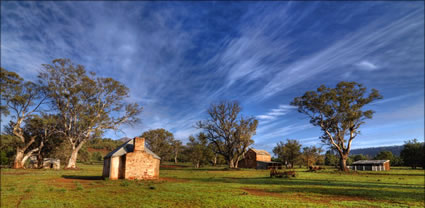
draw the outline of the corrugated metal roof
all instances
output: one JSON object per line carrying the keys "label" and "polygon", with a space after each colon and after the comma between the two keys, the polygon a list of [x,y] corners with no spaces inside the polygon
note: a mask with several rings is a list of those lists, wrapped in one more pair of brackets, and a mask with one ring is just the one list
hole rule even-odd
{"label": "corrugated metal roof", "polygon": [[377,164],[375,165],[386,163],[384,162],[389,162],[389,160],[360,160],[352,163],[353,164],[359,164],[364,165],[369,164],[373,165]]}
{"label": "corrugated metal roof", "polygon": [[[105,159],[107,158],[121,156],[133,151],[134,147],[134,139],[132,139],[126,142],[125,143],[109,153],[104,157]],[[149,149],[145,146],[145,148],[144,148],[147,153],[151,155],[155,158],[157,159],[161,159],[159,156],[154,153]]]}
{"label": "corrugated metal roof", "polygon": [[263,150],[255,149],[251,148],[251,150],[252,150],[258,155],[269,155],[270,157],[270,155],[267,151]]}

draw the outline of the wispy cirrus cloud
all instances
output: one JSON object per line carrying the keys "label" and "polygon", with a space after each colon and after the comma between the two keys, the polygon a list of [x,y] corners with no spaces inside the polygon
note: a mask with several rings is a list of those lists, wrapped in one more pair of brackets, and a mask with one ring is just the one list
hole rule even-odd
{"label": "wispy cirrus cloud", "polygon": [[277,118],[286,114],[290,111],[296,108],[296,107],[288,105],[279,105],[279,107],[271,110],[265,114],[259,115],[255,117],[261,120],[259,121],[274,120]]}
{"label": "wispy cirrus cloud", "polygon": [[291,124],[275,123],[277,124],[273,124],[262,126],[263,127],[260,126],[257,132],[260,136],[256,141],[256,143],[270,142],[274,140],[275,141],[284,140],[288,135],[304,130],[314,127],[310,124]]}
{"label": "wispy cirrus cloud", "polygon": [[[262,89],[258,91],[253,98],[255,100],[268,98],[303,81],[307,80],[318,74],[337,69],[356,63],[368,56],[375,55],[376,52],[390,46],[395,41],[410,33],[415,32],[420,28],[424,21],[418,14],[423,13],[423,9],[420,8],[415,11],[399,19],[389,22],[382,18],[378,19],[362,28],[360,28],[352,34],[346,35],[329,46],[306,58],[297,61],[287,66],[281,71],[276,74]],[[360,62],[361,66],[375,69],[378,67],[370,62]],[[423,39],[415,39],[417,44],[423,43]],[[415,24],[408,24],[413,22]]]}
{"label": "wispy cirrus cloud", "polygon": [[[227,4],[219,2],[64,2],[2,2],[1,21],[1,53],[2,67],[17,72],[26,79],[35,80],[41,64],[48,63],[55,58],[69,58],[101,76],[113,77],[130,88],[129,101],[138,103],[145,108],[140,117],[143,123],[132,127],[123,127],[124,134],[107,133],[109,137],[136,136],[149,129],[164,128],[173,132],[178,138],[183,139],[200,130],[193,128],[194,123],[207,117],[206,111],[210,104],[222,100],[238,100],[244,108],[243,115],[256,115],[260,122],[254,141],[266,147],[284,137],[310,138],[317,134],[300,114],[291,113],[291,107],[284,104],[308,90],[313,90],[321,84],[332,85],[341,80],[359,81],[369,88],[376,88],[385,95],[385,99],[376,103],[377,113],[383,110],[393,111],[403,104],[420,105],[415,97],[423,98],[423,93],[407,95],[423,89],[424,71],[424,32],[423,5],[419,2],[385,2],[358,2],[354,8],[351,2],[328,3],[322,2],[251,2]],[[409,115],[412,120],[418,120],[413,115]],[[381,122],[396,122],[390,119]]]}

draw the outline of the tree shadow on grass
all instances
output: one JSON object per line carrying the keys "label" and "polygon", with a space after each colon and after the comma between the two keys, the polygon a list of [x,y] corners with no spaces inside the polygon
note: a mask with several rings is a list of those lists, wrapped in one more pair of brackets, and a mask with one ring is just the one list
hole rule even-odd
{"label": "tree shadow on grass", "polygon": [[[259,177],[257,178],[191,178],[192,181],[207,182],[237,183],[244,185],[255,185],[256,188],[273,193],[292,193],[319,194],[329,196],[360,197],[369,200],[379,200],[402,201],[424,201],[423,187],[415,186],[417,187],[398,185],[397,184],[391,185],[383,185],[378,183],[366,182],[342,181],[315,180],[299,179],[282,179],[263,177]],[[397,190],[387,190],[387,188],[392,188]],[[282,185],[278,187],[268,185]],[[403,190],[412,190],[407,192]]]}
{"label": "tree shadow on grass", "polygon": [[366,200],[388,200],[394,202],[402,202],[409,201],[414,202],[423,201],[424,199],[423,193],[398,192],[398,191],[383,190],[365,189],[347,188],[325,187],[280,187],[276,189],[269,189],[268,192],[275,193],[291,194],[292,193],[302,193],[308,195],[313,194],[317,194],[324,195],[328,198],[332,199],[332,197],[336,198],[341,197],[347,197],[352,198],[357,197],[362,198]]}
{"label": "tree shadow on grass", "polygon": [[86,180],[103,180],[105,179],[101,176],[89,176],[73,175],[62,175],[63,178],[67,179],[71,179]]}

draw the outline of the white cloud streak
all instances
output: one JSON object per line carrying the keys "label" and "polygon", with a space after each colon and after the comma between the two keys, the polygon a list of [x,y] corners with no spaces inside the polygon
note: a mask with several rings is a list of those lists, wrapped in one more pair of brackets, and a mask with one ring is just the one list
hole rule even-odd
{"label": "white cloud streak", "polygon": [[271,109],[268,113],[261,115],[256,116],[256,118],[260,119],[260,121],[273,120],[274,120],[279,117],[285,115],[292,110],[296,108],[296,107],[288,105],[279,105],[279,107],[274,109]]}
{"label": "white cloud streak", "polygon": [[[237,100],[249,107],[255,106],[257,112],[266,112],[256,117],[261,121],[255,140],[261,141],[290,134],[302,130],[303,125],[285,125],[281,118],[291,112],[291,106],[282,105],[272,110],[263,109],[263,104],[282,103],[292,94],[281,95],[295,88],[327,82],[325,76],[337,77],[345,73],[345,79],[367,73],[367,78],[374,77],[373,81],[388,85],[385,76],[413,78],[423,82],[423,7],[406,7],[395,16],[393,12],[382,13],[378,18],[372,18],[348,32],[333,31],[335,24],[327,25],[326,15],[310,20],[317,10],[323,9],[321,2],[303,4],[296,2],[276,2],[261,3],[239,8],[240,14],[221,17],[207,12],[224,12],[219,8],[205,6],[197,13],[190,9],[193,4],[173,3],[156,8],[152,13],[152,4],[144,2],[2,2],[1,34],[1,55],[2,65],[30,80],[35,80],[41,64],[48,63],[55,58],[69,58],[102,76],[114,77],[130,88],[129,101],[140,103],[144,108],[141,118],[143,123],[134,127],[123,127],[124,132],[131,137],[153,128],[166,128],[182,138],[197,132],[192,125],[206,116],[205,111],[211,103],[224,99]],[[332,7],[336,15],[345,16],[336,24],[348,24],[366,11],[345,5]],[[224,31],[225,35],[217,38],[207,35],[211,32],[217,32],[221,26],[235,30],[234,32]],[[380,102],[384,103],[404,99],[402,94]],[[367,6],[382,7],[379,3],[364,4],[360,8]],[[205,20],[184,25],[190,20]],[[325,41],[329,33],[334,36]],[[211,24],[212,19],[219,23]]]}
{"label": "white cloud streak", "polygon": [[355,65],[359,67],[359,69],[371,71],[378,69],[379,67],[375,64],[365,60]]}

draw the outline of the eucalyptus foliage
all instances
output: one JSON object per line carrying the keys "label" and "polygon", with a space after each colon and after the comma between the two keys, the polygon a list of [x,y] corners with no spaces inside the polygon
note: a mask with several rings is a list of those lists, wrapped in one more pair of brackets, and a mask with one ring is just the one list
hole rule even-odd
{"label": "eucalyptus foliage", "polygon": [[382,97],[376,89],[372,89],[367,96],[367,89],[361,84],[354,82],[339,82],[335,88],[329,88],[322,85],[315,91],[308,91],[303,96],[295,98],[290,104],[298,107],[298,111],[307,115],[310,119],[310,123],[321,128],[323,132],[322,141],[334,147],[338,152],[340,156],[340,169],[344,171],[348,171],[346,163],[351,147],[353,139],[360,133],[359,127],[365,123],[365,119],[371,119],[373,115],[374,111],[370,110],[363,110],[364,106]]}
{"label": "eucalyptus foliage", "polygon": [[143,109],[136,103],[131,103],[127,101],[129,94],[129,89],[122,83],[112,78],[99,77],[93,72],[88,73],[82,65],[75,65],[68,59],[54,59],[51,64],[43,64],[43,70],[39,76],[41,83],[47,90],[52,109],[56,110],[59,116],[59,123],[61,127],[58,132],[69,141],[72,151],[67,163],[66,168],[75,168],[78,152],[81,148],[89,139],[100,135],[106,130],[119,130],[119,127],[124,124],[133,124],[139,121],[138,115]]}

